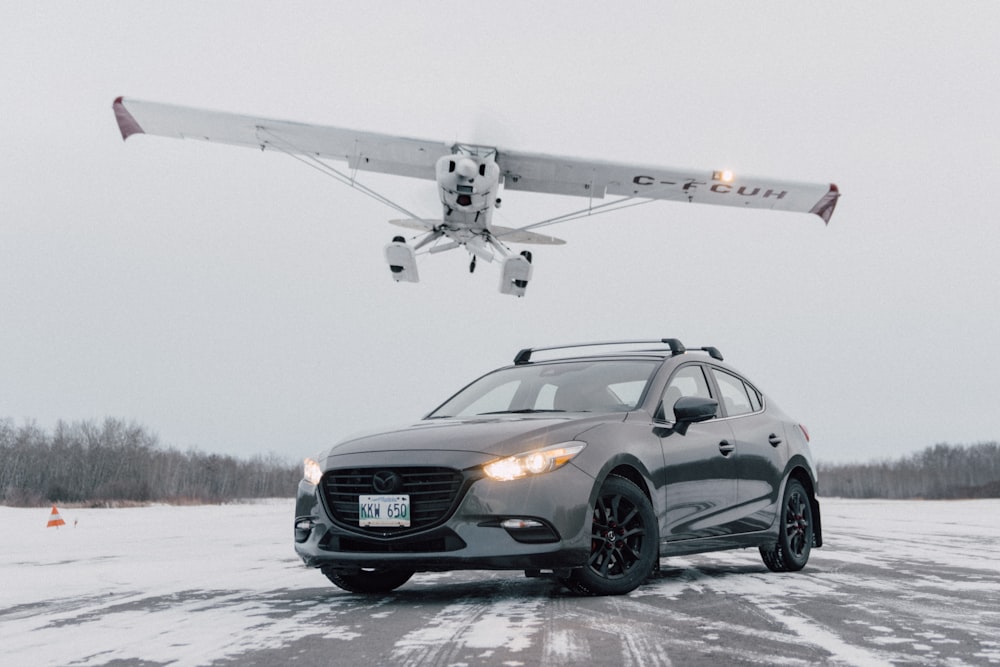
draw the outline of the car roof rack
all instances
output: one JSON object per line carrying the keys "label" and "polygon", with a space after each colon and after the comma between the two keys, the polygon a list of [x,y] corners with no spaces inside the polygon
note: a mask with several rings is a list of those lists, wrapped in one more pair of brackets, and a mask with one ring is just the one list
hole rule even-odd
{"label": "car roof rack", "polygon": [[[679,339],[673,338],[660,338],[662,339],[642,340],[608,341],[581,343],[543,347],[525,348],[519,351],[514,359],[514,365],[523,365],[529,363],[533,352],[582,347],[622,345],[657,344],[664,344],[668,346],[672,356],[683,354],[688,350]],[[714,359],[722,361],[723,357],[719,350],[711,345],[694,349],[706,352]]]}

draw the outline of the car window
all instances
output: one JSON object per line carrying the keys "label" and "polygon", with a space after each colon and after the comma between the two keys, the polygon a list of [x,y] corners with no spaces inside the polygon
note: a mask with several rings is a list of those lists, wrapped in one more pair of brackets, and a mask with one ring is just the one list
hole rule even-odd
{"label": "car window", "polygon": [[493,388],[469,404],[458,416],[465,416],[493,412],[507,411],[520,384],[515,381],[509,381]]}
{"label": "car window", "polygon": [[670,380],[665,391],[665,396],[669,395],[675,398],[668,403],[672,406],[677,397],[695,396],[709,399],[713,398],[701,365],[691,364],[681,367]]}
{"label": "car window", "polygon": [[656,360],[640,360],[600,359],[596,360],[527,364],[502,369],[487,375],[472,383],[430,414],[427,418],[461,417],[504,412],[595,412],[626,411],[634,409],[645,394],[647,385],[661,363]]}
{"label": "car window", "polygon": [[678,369],[670,379],[665,389],[659,406],[657,410],[656,419],[674,420],[673,406],[679,398],[691,396],[712,399],[711,391],[705,376],[702,366],[698,364],[688,364]]}
{"label": "car window", "polygon": [[632,381],[610,384],[608,387],[612,394],[620,403],[632,406],[637,405],[645,388],[646,380],[636,380]]}
{"label": "car window", "polygon": [[539,389],[536,396],[533,408],[537,410],[553,410],[555,405],[555,396],[558,386],[551,384],[544,384]]}
{"label": "car window", "polygon": [[713,368],[712,373],[718,385],[721,397],[728,416],[747,414],[755,411],[749,395],[747,387],[743,380],[729,373]]}

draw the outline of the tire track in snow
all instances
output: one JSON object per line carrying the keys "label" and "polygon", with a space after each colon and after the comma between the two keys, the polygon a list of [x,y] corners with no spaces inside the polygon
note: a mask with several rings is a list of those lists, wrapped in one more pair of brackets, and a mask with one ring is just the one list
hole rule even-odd
{"label": "tire track in snow", "polygon": [[447,665],[457,662],[465,662],[472,658],[483,660],[491,658],[498,653],[517,653],[533,647],[533,637],[541,627],[542,619],[538,610],[548,602],[542,597],[519,597],[497,600],[477,595],[464,597],[440,610],[428,620],[426,626],[409,632],[395,642],[391,655],[393,663],[404,667]]}

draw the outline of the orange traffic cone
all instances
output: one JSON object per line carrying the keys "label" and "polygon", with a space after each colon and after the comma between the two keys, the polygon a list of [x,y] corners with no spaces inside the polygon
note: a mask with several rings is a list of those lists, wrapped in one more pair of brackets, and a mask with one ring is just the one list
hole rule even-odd
{"label": "orange traffic cone", "polygon": [[65,521],[61,517],[55,505],[53,505],[47,525],[47,527],[57,527],[65,525]]}

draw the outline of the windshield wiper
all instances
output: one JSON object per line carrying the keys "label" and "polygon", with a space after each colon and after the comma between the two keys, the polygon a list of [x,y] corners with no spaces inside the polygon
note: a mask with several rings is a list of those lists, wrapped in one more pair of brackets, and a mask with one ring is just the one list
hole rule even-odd
{"label": "windshield wiper", "polygon": [[522,409],[493,411],[491,412],[478,413],[478,415],[509,414],[525,414],[546,413],[565,412],[565,410],[553,409],[537,409],[526,408]]}

